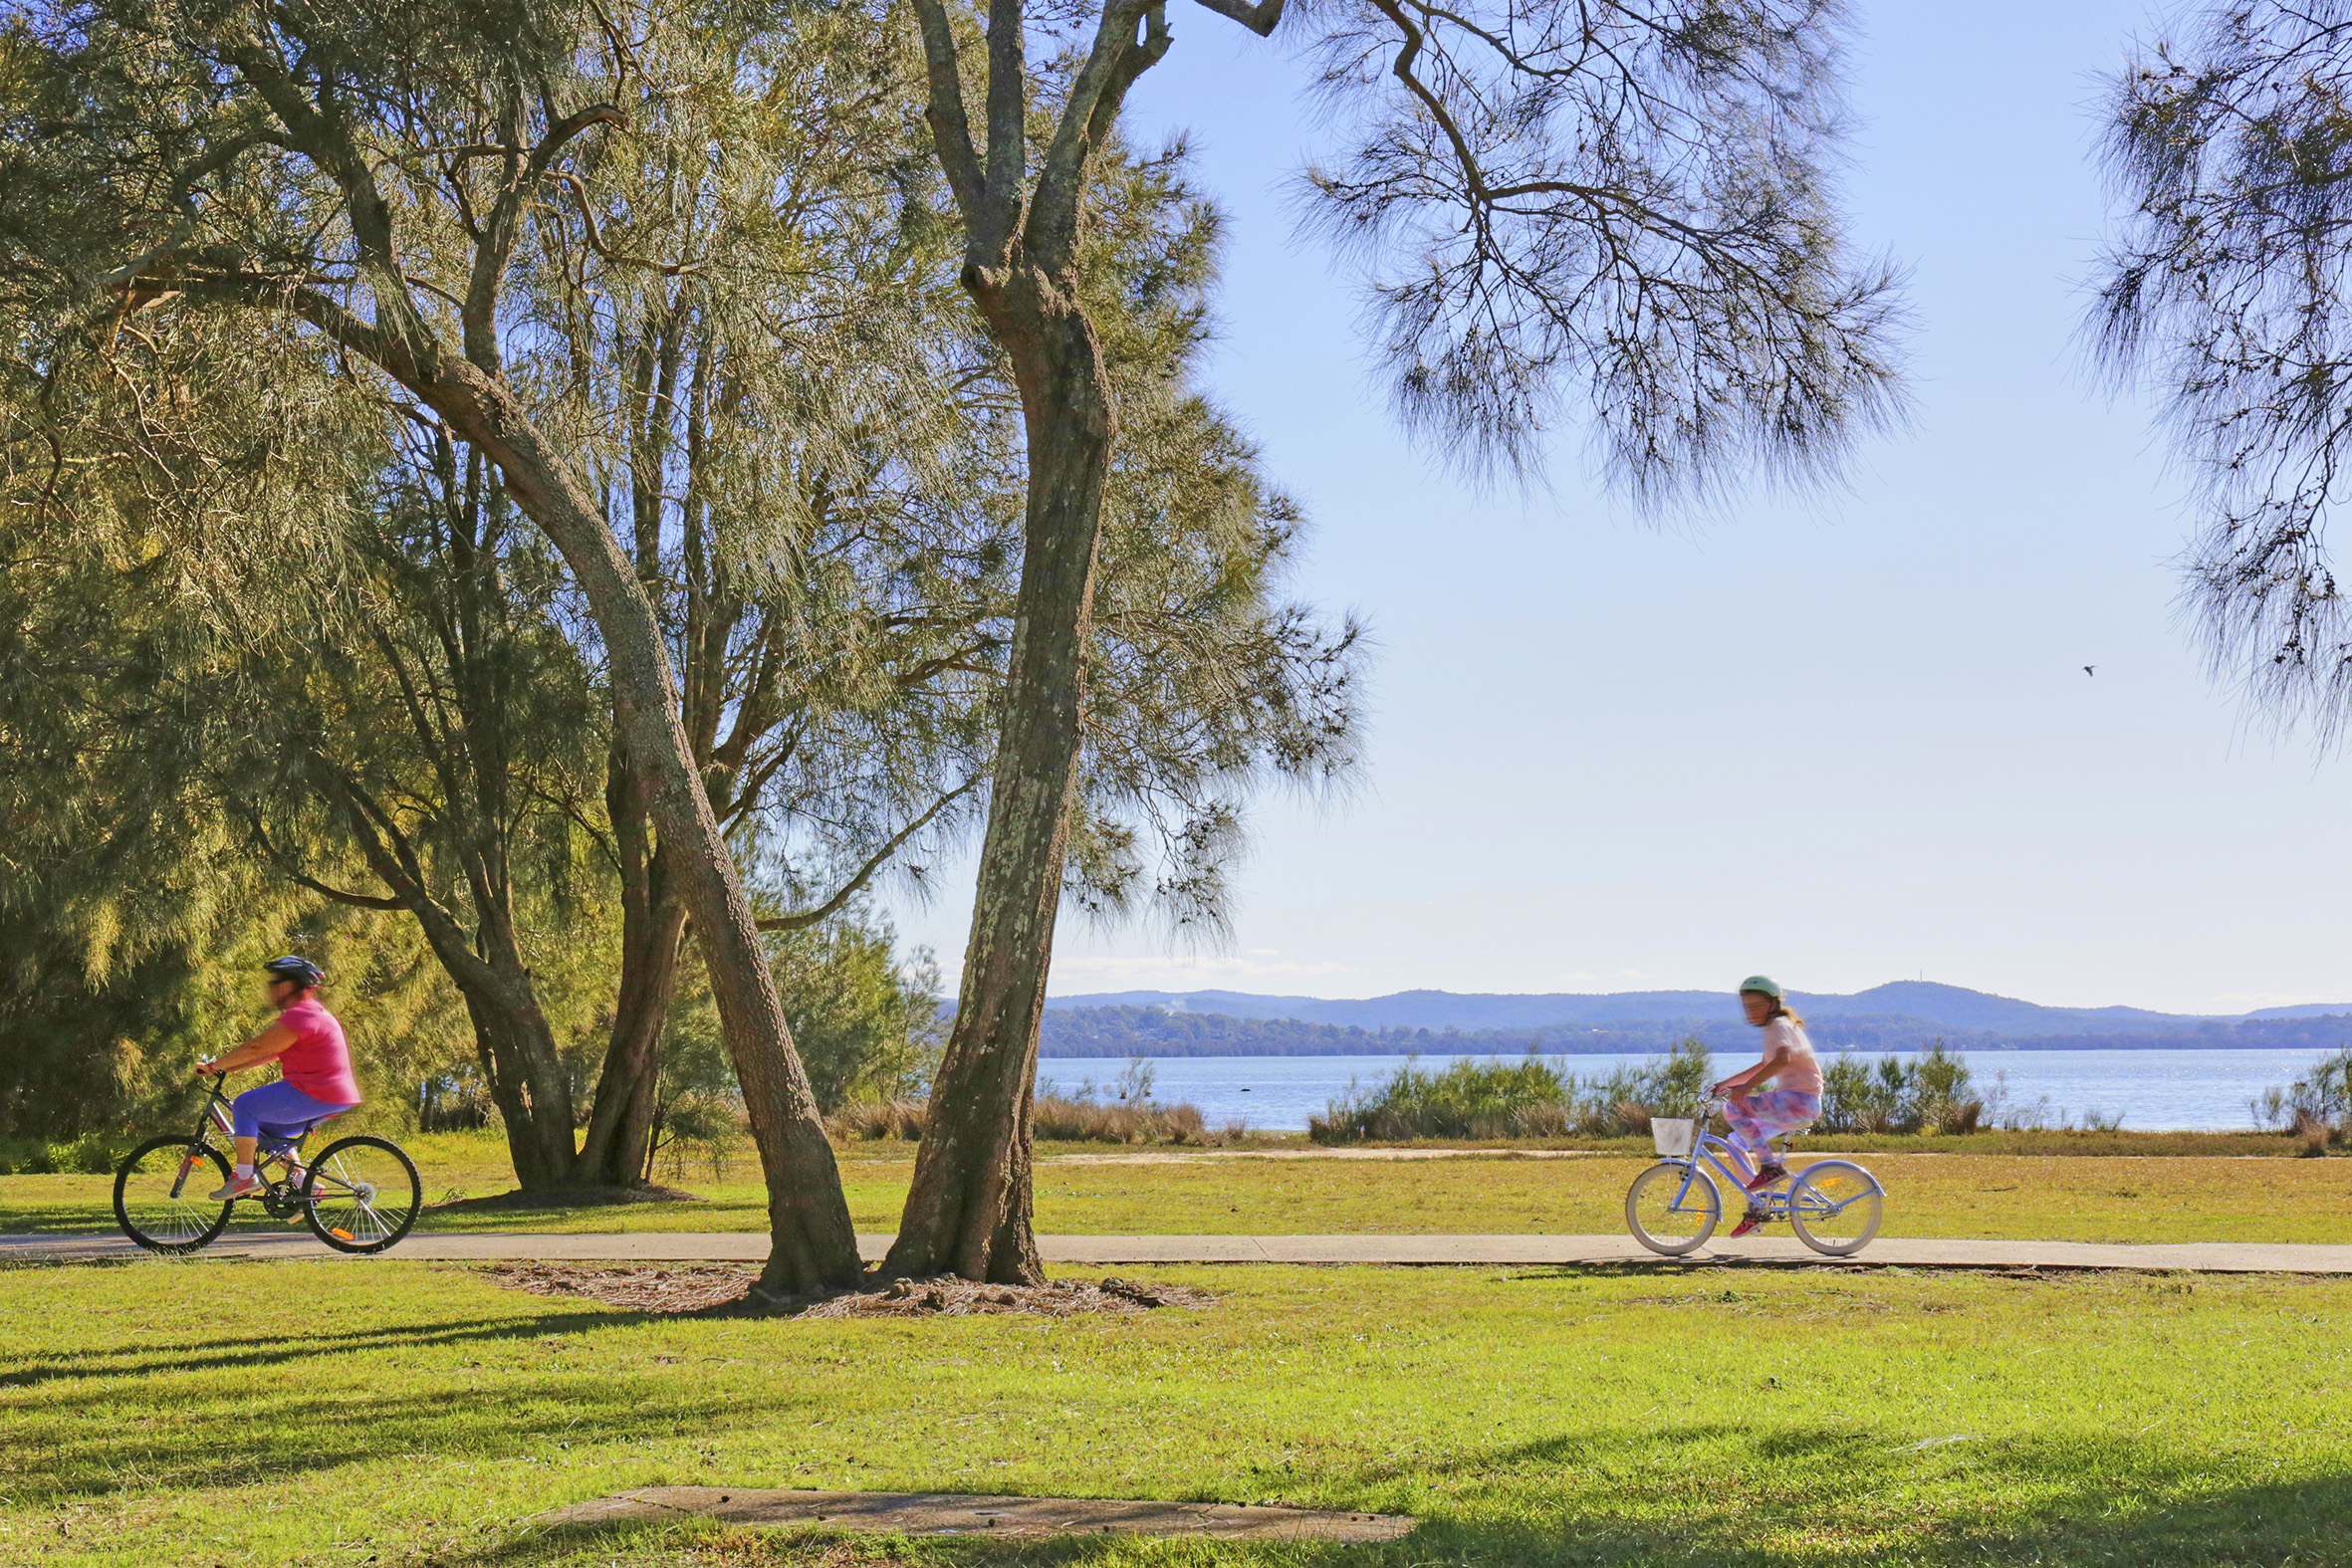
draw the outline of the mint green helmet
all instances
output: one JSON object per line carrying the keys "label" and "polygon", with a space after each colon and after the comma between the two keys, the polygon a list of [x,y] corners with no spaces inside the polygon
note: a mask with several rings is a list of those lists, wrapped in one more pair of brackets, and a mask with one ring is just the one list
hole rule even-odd
{"label": "mint green helmet", "polygon": [[1741,983],[1739,990],[1742,994],[1755,993],[1764,995],[1776,1002],[1783,1000],[1782,988],[1768,977],[1758,975],[1749,978]]}

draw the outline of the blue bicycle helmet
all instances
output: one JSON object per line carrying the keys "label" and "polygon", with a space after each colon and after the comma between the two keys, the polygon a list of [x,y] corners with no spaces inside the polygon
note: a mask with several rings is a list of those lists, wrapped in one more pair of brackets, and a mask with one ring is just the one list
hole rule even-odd
{"label": "blue bicycle helmet", "polygon": [[313,989],[324,983],[326,973],[310,960],[296,955],[286,955],[267,961],[263,967],[265,972],[274,978],[291,982],[305,990]]}

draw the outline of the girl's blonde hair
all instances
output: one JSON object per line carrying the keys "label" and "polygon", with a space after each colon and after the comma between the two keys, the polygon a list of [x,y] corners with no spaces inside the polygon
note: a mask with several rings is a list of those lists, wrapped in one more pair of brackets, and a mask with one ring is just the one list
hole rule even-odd
{"label": "girl's blonde hair", "polygon": [[1762,995],[1765,997],[1767,1004],[1766,1023],[1776,1018],[1784,1017],[1797,1027],[1805,1027],[1805,1020],[1780,999],[1772,997],[1767,993],[1757,991],[1742,994],[1746,995]]}

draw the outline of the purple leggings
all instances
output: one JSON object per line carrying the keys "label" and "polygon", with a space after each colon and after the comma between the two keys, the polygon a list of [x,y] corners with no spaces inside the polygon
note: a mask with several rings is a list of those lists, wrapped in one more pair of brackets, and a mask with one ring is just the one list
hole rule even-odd
{"label": "purple leggings", "polygon": [[1746,1112],[1727,1106],[1726,1116],[1734,1132],[1733,1142],[1745,1151],[1761,1158],[1768,1158],[1767,1145],[1770,1138],[1807,1124],[1819,1116],[1820,1104],[1818,1095],[1796,1091],[1777,1090],[1748,1097]]}
{"label": "purple leggings", "polygon": [[352,1105],[323,1102],[282,1080],[253,1088],[238,1095],[232,1103],[233,1134],[240,1138],[256,1138],[272,1153],[291,1147],[293,1140],[326,1117],[353,1109]]}

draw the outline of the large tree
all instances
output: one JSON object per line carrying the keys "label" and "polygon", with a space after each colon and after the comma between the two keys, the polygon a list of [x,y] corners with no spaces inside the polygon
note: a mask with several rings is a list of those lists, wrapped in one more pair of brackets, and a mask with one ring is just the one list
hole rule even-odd
{"label": "large tree", "polygon": [[[908,875],[965,827],[995,777],[994,741],[1023,548],[1017,398],[1003,354],[971,322],[941,178],[927,165],[914,59],[871,16],[854,11],[802,17],[762,35],[651,40],[637,50],[643,70],[701,57],[702,92],[678,93],[597,170],[595,219],[608,251],[697,257],[691,275],[584,261],[576,278],[547,269],[534,285],[550,335],[538,375],[566,392],[614,521],[671,635],[687,730],[718,820],[744,848],[773,903],[764,930],[808,930],[894,870]],[[1186,386],[1202,339],[1217,217],[1182,180],[1181,160],[1111,149],[1099,193],[1097,303],[1137,435],[1115,465],[1104,571],[1119,608],[1096,623],[1093,658],[1110,676],[1090,714],[1074,885],[1098,909],[1150,903],[1179,919],[1213,919],[1239,797],[1263,768],[1310,779],[1345,766],[1353,747],[1352,627],[1331,628],[1280,594],[1280,573],[1299,529],[1293,509],[1262,482],[1255,454]],[[584,1179],[617,1183],[642,1166],[685,928],[668,843],[648,825],[625,758],[616,758],[605,796],[624,915],[619,1003],[581,1155]]]}
{"label": "large tree", "polygon": [[103,352],[132,318],[207,313],[298,325],[304,336],[431,411],[498,467],[510,500],[548,536],[580,588],[601,649],[624,747],[644,779],[648,813],[672,843],[768,1183],[773,1250],[762,1283],[788,1291],[854,1279],[860,1267],[835,1161],[787,1028],[743,882],[697,774],[659,617],[588,480],[509,371],[518,253],[531,223],[569,222],[576,257],[601,244],[587,224],[554,215],[594,179],[594,144],[623,130],[643,83],[634,75],[628,43],[646,17],[541,3],[248,8],[124,2],[19,8],[10,23],[11,120],[0,178],[0,235],[13,276],[49,280],[53,309],[79,313],[87,351]]}
{"label": "large tree", "polygon": [[[1816,478],[1896,402],[1889,276],[1850,256],[1835,199],[1845,13],[1833,0],[1735,0],[1731,3],[1362,0],[1289,12],[1283,0],[1201,0],[1210,12],[1309,52],[1350,150],[1312,177],[1314,219],[1366,260],[1367,286],[1399,410],[1410,428],[1477,469],[1530,470],[1560,423],[1582,424],[1616,479],[1647,502],[1703,493],[1756,475]],[[927,118],[963,231],[962,283],[1003,353],[1022,401],[1027,479],[1019,610],[958,1008],[890,1269],[1014,1281],[1040,1277],[1030,1216],[1029,1123],[1038,1033],[1079,784],[1104,511],[1127,413],[1104,343],[1091,220],[1127,93],[1173,44],[1159,0],[989,1],[983,26],[943,0],[913,0],[929,76]],[[1068,46],[1056,65],[1032,64],[1039,42]]]}
{"label": "large tree", "polygon": [[2344,499],[2352,447],[2352,5],[2251,0],[2198,13],[2179,38],[2162,38],[2138,52],[2111,84],[2102,149],[2121,213],[2091,328],[2110,371],[2148,386],[2192,488],[2199,524],[2186,560],[2186,602],[2199,619],[2216,671],[2286,723],[2307,719],[2324,742],[2339,739],[2352,712],[2352,624],[2335,573],[2326,530]]}
{"label": "large tree", "polygon": [[[344,907],[402,912],[413,921],[466,1006],[481,1071],[525,1190],[558,1189],[574,1178],[578,1094],[549,1000],[607,985],[579,971],[610,950],[596,939],[599,884],[583,824],[595,799],[608,731],[588,662],[564,630],[575,609],[564,572],[506,497],[495,466],[428,411],[408,405],[378,483],[338,510],[353,567],[342,594],[302,605],[279,639],[248,654],[246,680],[258,699],[248,745],[220,758],[216,787],[261,855],[294,885]],[[324,866],[355,859],[354,874],[335,877]]]}

